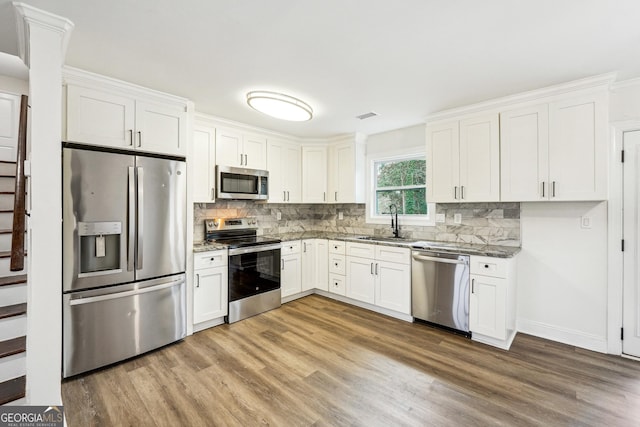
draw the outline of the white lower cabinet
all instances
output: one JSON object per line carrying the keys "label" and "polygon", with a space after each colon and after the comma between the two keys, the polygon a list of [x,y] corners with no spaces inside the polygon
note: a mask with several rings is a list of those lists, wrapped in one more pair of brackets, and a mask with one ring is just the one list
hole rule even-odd
{"label": "white lower cabinet", "polygon": [[302,291],[314,289],[328,290],[328,242],[324,239],[308,239],[302,241]]}
{"label": "white lower cabinet", "polygon": [[470,294],[469,324],[472,335],[472,339],[505,349],[509,348],[516,334],[516,285],[515,270],[516,258],[498,258],[475,256],[471,256],[470,262],[471,296]]}
{"label": "white lower cabinet", "polygon": [[281,252],[281,297],[285,298],[301,292],[302,290],[301,262],[302,260],[300,252],[301,242],[299,241],[292,241],[288,242],[283,242]]}
{"label": "white lower cabinet", "polygon": [[220,250],[211,252],[195,253],[194,258],[193,319],[194,324],[200,323],[223,317],[228,314],[228,283],[227,250]]}
{"label": "white lower cabinet", "polygon": [[408,248],[366,244],[349,242],[346,246],[346,278],[345,295],[350,298],[408,315],[411,313],[411,295],[410,252]]}

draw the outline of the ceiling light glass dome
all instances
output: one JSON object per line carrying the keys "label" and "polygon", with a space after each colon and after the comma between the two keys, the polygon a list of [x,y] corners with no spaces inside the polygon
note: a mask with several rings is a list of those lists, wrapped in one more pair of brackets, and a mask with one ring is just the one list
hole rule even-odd
{"label": "ceiling light glass dome", "polygon": [[252,91],[247,94],[247,102],[249,106],[258,111],[273,117],[284,120],[293,121],[305,121],[310,120],[313,116],[313,110],[308,104],[296,98],[280,93],[265,91]]}

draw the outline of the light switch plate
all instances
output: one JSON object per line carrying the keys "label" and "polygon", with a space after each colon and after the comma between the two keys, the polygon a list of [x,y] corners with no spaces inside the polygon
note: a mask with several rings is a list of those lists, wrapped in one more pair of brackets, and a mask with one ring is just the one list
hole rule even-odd
{"label": "light switch plate", "polygon": [[456,213],[455,215],[454,213],[454,223],[457,224],[461,224],[461,215],[460,213]]}
{"label": "light switch plate", "polygon": [[435,219],[436,223],[444,223],[446,219],[445,218],[445,214],[436,214]]}

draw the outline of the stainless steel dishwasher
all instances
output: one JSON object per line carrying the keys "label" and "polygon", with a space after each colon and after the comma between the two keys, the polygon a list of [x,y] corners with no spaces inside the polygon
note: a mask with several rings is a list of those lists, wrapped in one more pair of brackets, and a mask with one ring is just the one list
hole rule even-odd
{"label": "stainless steel dishwasher", "polygon": [[465,255],[413,249],[412,254],[412,315],[415,319],[470,337],[469,324],[469,256]]}

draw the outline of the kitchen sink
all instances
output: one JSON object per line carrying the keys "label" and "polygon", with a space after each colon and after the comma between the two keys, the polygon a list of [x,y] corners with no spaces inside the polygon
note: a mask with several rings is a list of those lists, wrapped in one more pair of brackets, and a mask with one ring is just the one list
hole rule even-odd
{"label": "kitchen sink", "polygon": [[366,236],[360,236],[355,238],[356,240],[373,241],[392,242],[405,243],[410,242],[406,239],[401,237],[386,237]]}

